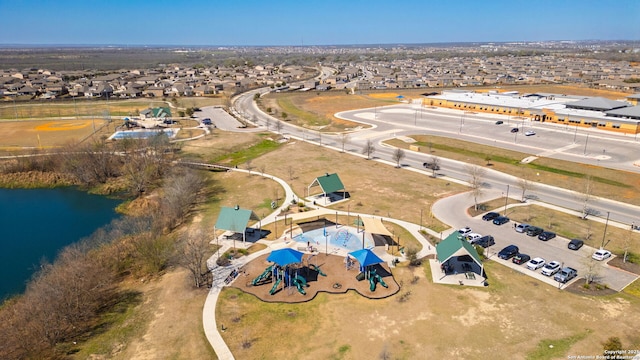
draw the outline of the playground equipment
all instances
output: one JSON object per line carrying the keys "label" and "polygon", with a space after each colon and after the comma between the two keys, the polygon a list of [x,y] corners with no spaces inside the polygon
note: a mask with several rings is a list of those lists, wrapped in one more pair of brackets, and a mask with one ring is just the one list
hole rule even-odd
{"label": "playground equipment", "polygon": [[311,268],[319,273],[319,275],[327,277],[325,276],[327,276],[320,268],[320,267],[314,264],[310,264]]}
{"label": "playground equipment", "polygon": [[278,278],[274,284],[270,291],[270,295],[274,295],[279,285],[282,280],[281,278]]}
{"label": "playground equipment", "polygon": [[388,289],[388,285],[385,283],[380,275],[376,273],[375,269],[370,272],[369,277],[370,287],[370,291],[375,291],[377,282],[378,283],[384,287]]}
{"label": "playground equipment", "polygon": [[260,282],[271,278],[272,275],[273,265],[271,265],[265,269],[264,272],[257,277],[252,281],[252,285],[256,285]]}
{"label": "playground equipment", "polygon": [[305,292],[304,287],[308,287],[309,286],[307,283],[305,278],[299,275],[296,275],[293,279],[293,283],[301,294],[306,295],[306,290]]}

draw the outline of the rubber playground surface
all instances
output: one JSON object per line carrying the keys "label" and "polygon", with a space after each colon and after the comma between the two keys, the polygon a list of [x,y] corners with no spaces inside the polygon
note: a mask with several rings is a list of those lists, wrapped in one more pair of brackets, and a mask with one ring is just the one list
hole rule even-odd
{"label": "rubber playground surface", "polygon": [[[269,294],[275,283],[270,279],[253,286],[253,280],[262,274],[273,263],[266,261],[268,254],[262,255],[244,266],[238,277],[231,286],[254,295],[264,301],[269,302],[282,302],[295,303],[308,301],[314,298],[318,292],[337,293],[345,293],[350,290],[354,290],[365,297],[373,299],[380,299],[396,294],[399,290],[399,286],[391,274],[387,264],[383,263],[371,266],[382,279],[387,286],[386,288],[377,282],[374,292],[370,290],[370,281],[366,279],[360,280],[356,278],[360,272],[357,261],[348,271],[345,262],[345,256],[327,255],[321,252],[310,258],[310,253],[305,253],[302,264],[290,267],[293,271],[297,270],[297,274],[305,278],[308,286],[302,287],[307,294],[303,295],[295,286],[285,287],[282,280],[273,295]],[[322,276],[309,265],[316,265],[326,276]]]}

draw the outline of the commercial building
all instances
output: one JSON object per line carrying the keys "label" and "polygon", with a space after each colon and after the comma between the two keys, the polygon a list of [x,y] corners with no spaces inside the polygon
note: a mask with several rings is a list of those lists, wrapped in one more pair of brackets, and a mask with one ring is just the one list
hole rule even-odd
{"label": "commercial building", "polygon": [[548,122],[580,127],[592,127],[605,130],[631,134],[637,134],[640,130],[640,107],[638,103],[639,94],[631,95],[623,101],[616,101],[599,97],[593,97],[546,93],[521,94],[515,91],[505,92],[490,91],[485,93],[463,90],[445,90],[441,94],[426,96],[423,102],[424,106],[434,106],[455,109],[464,111],[489,113],[528,118],[533,121]]}

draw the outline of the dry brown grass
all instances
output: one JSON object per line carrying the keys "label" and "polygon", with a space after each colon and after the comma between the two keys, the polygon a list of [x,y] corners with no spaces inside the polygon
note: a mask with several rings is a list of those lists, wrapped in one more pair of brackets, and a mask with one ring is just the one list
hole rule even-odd
{"label": "dry brown grass", "polygon": [[96,136],[109,135],[113,134],[113,123],[107,127],[101,128],[106,122],[101,119],[65,120],[46,120],[10,122],[0,122],[0,130],[4,134],[0,139],[0,150],[9,151],[20,151],[24,148],[49,148],[61,146],[70,143],[78,142],[92,135],[95,126],[98,131]]}
{"label": "dry brown grass", "polygon": [[[394,269],[394,277],[403,284],[400,294],[411,291],[407,301],[400,303],[397,296],[380,300],[369,300],[352,292],[342,295],[320,295],[310,302],[301,304],[269,304],[234,289],[224,289],[219,300],[216,317],[227,329],[222,335],[236,357],[244,359],[273,359],[286,358],[309,359],[376,359],[385,351],[393,358],[407,359],[420,358],[428,359],[447,358],[482,359],[522,359],[536,351],[543,340],[548,339],[557,345],[566,345],[568,350],[552,357],[560,359],[572,354],[601,354],[603,341],[612,336],[619,336],[626,349],[640,346],[640,340],[635,333],[636,322],[640,320],[639,299],[625,295],[620,295],[598,298],[581,297],[540,283],[505,267],[490,262],[486,265],[491,285],[487,288],[477,288],[436,285],[426,278],[424,269],[402,267]],[[536,358],[551,358],[554,350],[547,347]],[[574,341],[561,340],[573,336]],[[531,331],[531,324],[535,324],[536,331]]]}
{"label": "dry brown grass", "polygon": [[[398,169],[377,162],[301,142],[291,142],[283,145],[281,149],[274,151],[254,160],[252,164],[257,167],[264,166],[266,172],[281,178],[288,182],[299,197],[305,195],[308,187],[316,177],[329,173],[338,173],[350,197],[349,201],[330,206],[339,210],[390,217],[420,224],[420,214],[422,210],[423,225],[437,229],[447,228],[431,216],[430,209],[436,199],[466,190],[461,186],[402,169]],[[317,187],[310,190],[312,194],[320,193]],[[289,177],[290,166],[294,177]]]}

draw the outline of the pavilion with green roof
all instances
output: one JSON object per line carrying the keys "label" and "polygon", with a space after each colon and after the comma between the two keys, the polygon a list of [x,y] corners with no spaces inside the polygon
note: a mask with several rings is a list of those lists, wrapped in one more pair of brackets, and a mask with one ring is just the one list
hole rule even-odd
{"label": "pavilion with green roof", "polygon": [[[456,231],[451,234],[441,242],[436,245],[437,260],[443,267],[443,269],[450,267],[454,273],[465,273],[472,272],[481,276],[484,274],[483,263],[474,246]],[[466,259],[470,258],[477,266],[478,268],[468,265],[468,262],[458,260],[463,258]],[[475,269],[479,269],[479,272],[473,271]],[[446,276],[449,274],[445,271]]]}
{"label": "pavilion with green roof", "polygon": [[259,220],[259,218],[252,210],[242,209],[237,205],[234,207],[222,207],[214,228],[214,234],[219,229],[242,234],[243,244],[246,240],[247,226],[250,220]]}
{"label": "pavilion with green roof", "polygon": [[308,196],[311,196],[311,188],[318,186],[321,188],[322,194],[322,198],[332,200],[331,194],[338,194],[341,190],[342,194],[341,198],[344,199],[346,198],[346,191],[344,186],[338,175],[335,173],[331,174],[327,173],[325,175],[318,177],[308,186],[307,190]]}

